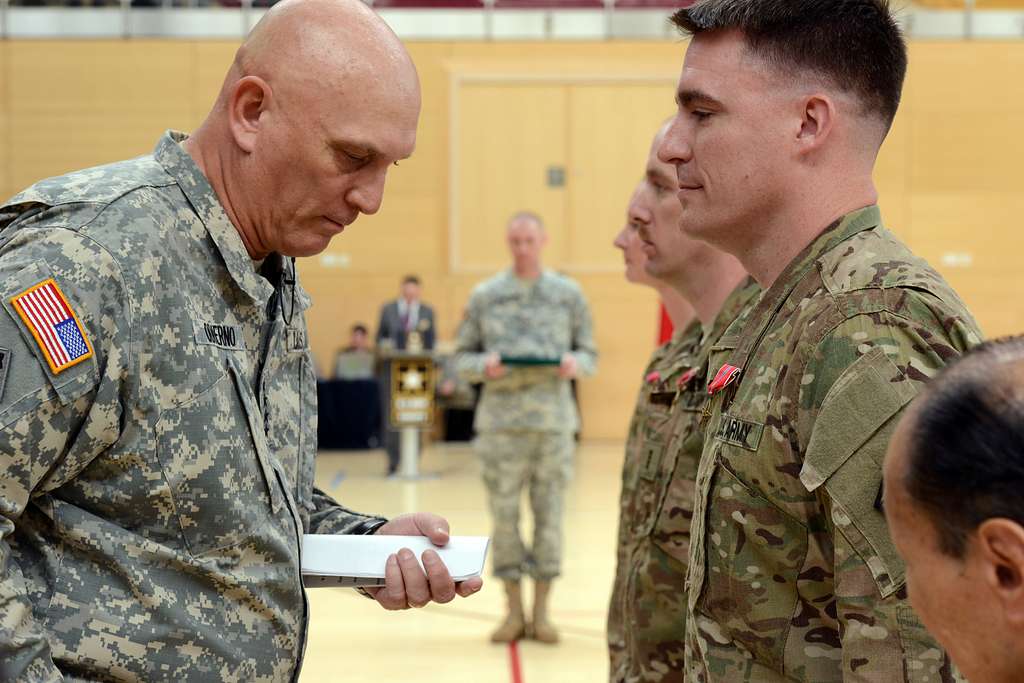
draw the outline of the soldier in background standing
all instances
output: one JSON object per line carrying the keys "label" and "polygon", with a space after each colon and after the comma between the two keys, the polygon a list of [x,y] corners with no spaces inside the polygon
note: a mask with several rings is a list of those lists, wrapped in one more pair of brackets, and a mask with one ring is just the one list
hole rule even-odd
{"label": "soldier in background standing", "polygon": [[[456,369],[468,381],[485,383],[474,424],[477,434],[475,448],[480,458],[494,524],[492,544],[495,575],[505,582],[509,610],[503,623],[492,635],[493,642],[510,642],[526,635],[527,625],[522,603],[521,578],[526,573],[534,578],[535,588],[531,635],[541,642],[556,643],[559,637],[548,616],[548,597],[553,579],[560,575],[564,491],[571,475],[575,433],[579,425],[578,411],[571,392],[570,379],[595,372],[597,355],[589,309],[577,282],[542,267],[541,255],[548,238],[543,223],[535,214],[523,212],[512,216],[505,231],[514,266],[475,287],[457,337]],[[534,521],[534,540],[528,551],[519,534],[520,495],[524,486],[528,486]]]}
{"label": "soldier in background standing", "polygon": [[674,23],[692,37],[678,85],[678,112],[658,154],[676,167],[682,231],[734,254],[765,290],[758,303],[732,324],[712,350],[708,428],[698,472],[688,579],[686,673],[688,681],[949,681],[957,677],[948,659],[907,603],[904,565],[895,551],[881,508],[881,465],[888,440],[904,407],[947,362],[978,342],[981,332],[950,285],[883,226],[872,176],[874,164],[897,110],[906,68],[906,46],[884,0],[705,0],[674,14]]}
{"label": "soldier in background standing", "polygon": [[657,158],[657,150],[668,128],[664,124],[652,140],[643,179],[629,205],[629,222],[615,243],[627,245],[631,239],[640,243],[647,276],[663,284],[692,305],[698,318],[658,351],[647,368],[628,436],[623,470],[616,574],[608,617],[611,683],[683,681],[685,615],[685,584],[694,484],[703,437],[698,418],[706,395],[703,389],[709,350],[723,330],[759,291],[734,257],[681,233],[678,226],[681,208],[673,190],[676,184],[674,168]]}

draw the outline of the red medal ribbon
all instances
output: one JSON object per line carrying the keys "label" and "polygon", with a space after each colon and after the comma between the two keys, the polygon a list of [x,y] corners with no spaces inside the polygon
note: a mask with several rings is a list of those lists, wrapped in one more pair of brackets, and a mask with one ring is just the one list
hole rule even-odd
{"label": "red medal ribbon", "polygon": [[677,382],[677,386],[681,389],[687,385],[693,380],[697,373],[697,369],[694,368],[689,369],[680,376]]}
{"label": "red medal ribbon", "polygon": [[741,373],[741,368],[729,365],[725,363],[720,369],[712,381],[708,384],[708,394],[714,395],[732,383]]}

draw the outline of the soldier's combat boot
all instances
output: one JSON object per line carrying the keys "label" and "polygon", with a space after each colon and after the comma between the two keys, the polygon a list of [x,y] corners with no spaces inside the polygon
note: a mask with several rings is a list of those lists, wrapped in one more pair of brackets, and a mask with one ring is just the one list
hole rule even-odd
{"label": "soldier's combat boot", "polygon": [[504,621],[491,635],[491,641],[495,643],[509,643],[524,637],[526,630],[526,626],[522,600],[521,585],[519,581],[505,580],[505,588],[508,602],[507,615]]}
{"label": "soldier's combat boot", "polygon": [[548,600],[551,588],[551,582],[537,580],[535,584],[535,590],[533,610],[532,635],[535,640],[544,643],[553,644],[559,642],[559,635],[549,619]]}

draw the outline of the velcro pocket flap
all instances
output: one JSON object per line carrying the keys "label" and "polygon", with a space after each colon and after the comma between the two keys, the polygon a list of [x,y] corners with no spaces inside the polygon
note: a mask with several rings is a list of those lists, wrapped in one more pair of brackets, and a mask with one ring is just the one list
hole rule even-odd
{"label": "velcro pocket flap", "polygon": [[875,506],[882,479],[882,463],[888,443],[902,410],[915,395],[915,387],[879,347],[863,356],[847,369],[829,392],[816,422],[801,472],[801,480],[810,492],[824,485],[831,504],[831,517],[837,531],[844,536],[869,569],[883,598],[895,593],[904,581],[905,567],[892,542],[884,515]]}
{"label": "velcro pocket flap", "polygon": [[[876,347],[853,363],[835,383],[828,393],[816,420],[799,477],[808,491],[815,491],[844,464],[846,460],[860,449],[895,415],[917,395],[914,386],[880,348]],[[879,466],[884,452],[878,458]]]}

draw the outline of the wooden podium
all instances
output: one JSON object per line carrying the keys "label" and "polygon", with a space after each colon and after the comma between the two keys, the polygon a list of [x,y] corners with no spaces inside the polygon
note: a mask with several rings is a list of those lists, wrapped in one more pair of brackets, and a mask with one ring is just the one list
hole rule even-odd
{"label": "wooden podium", "polygon": [[433,422],[436,379],[435,363],[431,352],[410,350],[382,350],[379,354],[380,362],[388,364],[388,412],[390,426],[400,432],[400,457],[399,474],[404,478],[419,478],[419,445],[418,432],[430,429]]}

